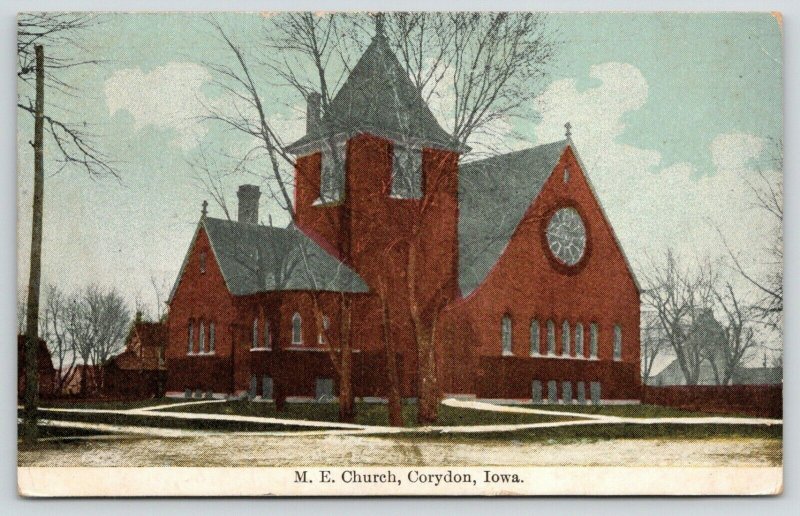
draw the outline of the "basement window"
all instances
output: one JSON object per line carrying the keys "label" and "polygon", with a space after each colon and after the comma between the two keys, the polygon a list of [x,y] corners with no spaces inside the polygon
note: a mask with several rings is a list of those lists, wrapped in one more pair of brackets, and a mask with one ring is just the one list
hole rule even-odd
{"label": "basement window", "polygon": [[422,197],[422,150],[405,145],[398,144],[394,145],[393,158],[391,192],[391,196],[395,198],[406,199],[418,199]]}

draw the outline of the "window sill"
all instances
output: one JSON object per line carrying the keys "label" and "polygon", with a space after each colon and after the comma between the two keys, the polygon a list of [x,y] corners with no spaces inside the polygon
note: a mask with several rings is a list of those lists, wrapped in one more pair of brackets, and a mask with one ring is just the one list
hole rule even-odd
{"label": "window sill", "polygon": [[502,356],[508,357],[510,356],[514,356],[513,352],[507,351],[503,351],[502,354]]}
{"label": "window sill", "polygon": [[318,198],[312,202],[311,206],[318,207],[334,207],[339,206],[343,203],[343,199],[333,200],[323,200],[322,198]]}
{"label": "window sill", "polygon": [[191,353],[187,353],[187,356],[197,357],[214,356],[217,354],[214,352],[193,352]]}
{"label": "window sill", "polygon": [[410,196],[406,196],[394,194],[390,194],[388,198],[392,200],[407,201],[418,201],[422,199],[422,195],[421,195],[417,197]]}
{"label": "window sill", "polygon": [[295,345],[293,345],[286,348],[285,347],[285,351],[299,351],[322,352],[327,352],[329,348],[325,347],[306,347]]}
{"label": "window sill", "polygon": [[250,348],[251,353],[252,352],[255,352],[272,351],[272,348],[270,347],[260,347],[256,348]]}

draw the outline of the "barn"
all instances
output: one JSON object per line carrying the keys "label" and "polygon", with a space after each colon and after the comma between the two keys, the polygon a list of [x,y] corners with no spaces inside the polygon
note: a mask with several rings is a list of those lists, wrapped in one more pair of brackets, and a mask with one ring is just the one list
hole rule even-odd
{"label": "barn", "polygon": [[[359,399],[386,398],[390,375],[396,373],[402,397],[416,398],[423,368],[437,376],[440,394],[498,400],[550,403],[633,402],[639,398],[639,288],[583,166],[567,123],[565,139],[473,162],[462,158],[470,150],[442,129],[379,31],[324,112],[318,95],[308,96],[307,134],[287,147],[296,157],[292,225],[277,228],[259,218],[260,187],[246,184],[238,188],[238,220],[216,219],[203,210],[171,294],[165,358],[168,370],[167,392],[177,395],[250,395],[270,399],[278,388],[290,400],[325,399],[336,394],[342,336],[351,346],[352,390]],[[423,354],[420,341],[433,341],[433,357]]]}

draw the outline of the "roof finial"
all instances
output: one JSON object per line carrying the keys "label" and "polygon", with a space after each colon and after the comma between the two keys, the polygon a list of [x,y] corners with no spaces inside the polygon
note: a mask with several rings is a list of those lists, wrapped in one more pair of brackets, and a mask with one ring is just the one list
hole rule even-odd
{"label": "roof finial", "polygon": [[564,124],[565,130],[565,136],[567,140],[571,139],[571,134],[572,136],[571,130],[572,126],[570,122],[568,121]]}
{"label": "roof finial", "polygon": [[384,15],[381,11],[374,14],[375,22],[375,37],[385,38]]}
{"label": "roof finial", "polygon": [[207,210],[208,204],[207,200],[204,200],[202,203],[202,207],[201,214],[202,218],[205,218],[207,215]]}

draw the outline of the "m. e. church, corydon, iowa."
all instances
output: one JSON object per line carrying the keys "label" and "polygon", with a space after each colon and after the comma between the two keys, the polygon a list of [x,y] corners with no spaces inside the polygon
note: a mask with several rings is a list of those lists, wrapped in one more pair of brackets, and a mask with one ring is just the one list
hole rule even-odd
{"label": "m. e. church, corydon, iowa.", "polygon": [[347,330],[352,347],[352,390],[357,398],[386,398],[389,382],[388,357],[393,356],[401,396],[413,399],[418,391],[420,329],[426,327],[435,347],[435,370],[441,395],[473,396],[483,399],[574,403],[626,401],[639,399],[639,338],[640,292],[624,254],[592,188],[567,130],[564,140],[461,165],[458,158],[468,149],[445,132],[408,78],[380,30],[323,114],[317,94],[308,96],[307,134],[287,148],[296,156],[293,223],[285,228],[259,223],[259,187],[245,184],[238,191],[238,221],[211,218],[204,209],[169,300],[167,361],[169,394],[238,395],[245,393],[269,399],[279,387],[289,399],[325,399],[337,392],[335,344]]}

